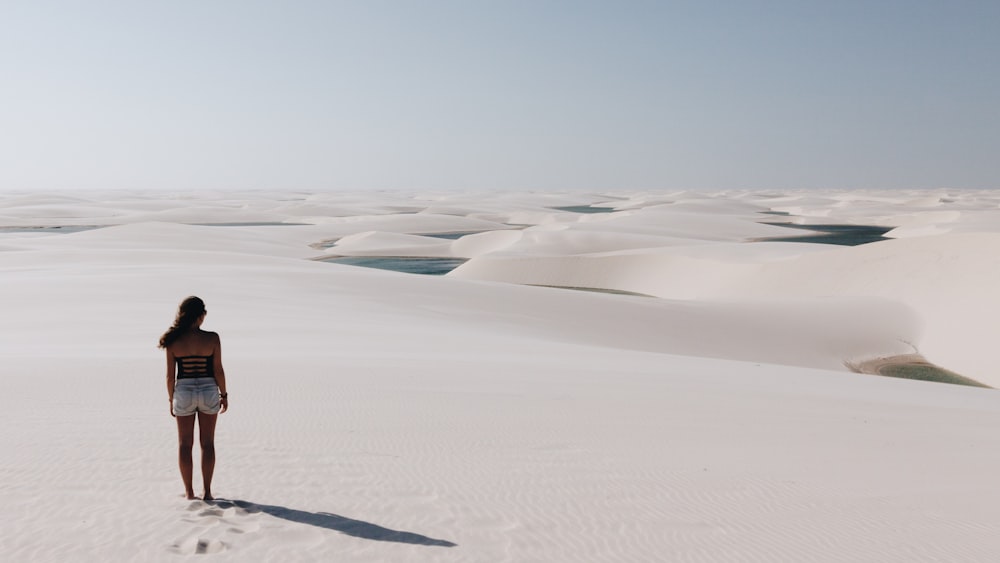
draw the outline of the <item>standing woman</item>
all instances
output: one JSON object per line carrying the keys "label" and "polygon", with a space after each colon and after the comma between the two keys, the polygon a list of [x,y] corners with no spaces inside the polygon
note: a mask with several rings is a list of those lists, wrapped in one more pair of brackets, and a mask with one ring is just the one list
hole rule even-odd
{"label": "standing woman", "polygon": [[160,338],[159,347],[166,349],[167,373],[166,381],[172,416],[176,417],[179,440],[179,465],[187,499],[196,499],[192,484],[193,468],[192,453],[196,412],[199,429],[199,439],[202,452],[201,464],[204,489],[203,500],[212,500],[211,484],[215,463],[214,435],[218,413],[227,411],[228,403],[225,375],[222,364],[220,339],[217,333],[202,330],[201,326],[207,312],[201,298],[192,296],[185,299],[180,305],[173,325]]}

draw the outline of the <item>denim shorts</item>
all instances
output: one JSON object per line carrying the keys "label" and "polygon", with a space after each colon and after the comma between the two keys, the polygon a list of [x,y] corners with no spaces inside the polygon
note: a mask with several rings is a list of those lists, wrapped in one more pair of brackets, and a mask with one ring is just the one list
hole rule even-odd
{"label": "denim shorts", "polygon": [[221,408],[218,386],[214,378],[207,377],[193,378],[178,379],[175,384],[172,407],[175,416],[189,416],[199,412],[207,414],[217,414]]}

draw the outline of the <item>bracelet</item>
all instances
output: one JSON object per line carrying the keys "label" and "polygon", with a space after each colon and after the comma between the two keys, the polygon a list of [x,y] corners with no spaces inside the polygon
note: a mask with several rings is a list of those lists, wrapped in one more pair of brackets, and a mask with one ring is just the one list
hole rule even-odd
{"label": "bracelet", "polygon": [[228,397],[228,393],[220,393],[219,397],[223,399],[227,399]]}

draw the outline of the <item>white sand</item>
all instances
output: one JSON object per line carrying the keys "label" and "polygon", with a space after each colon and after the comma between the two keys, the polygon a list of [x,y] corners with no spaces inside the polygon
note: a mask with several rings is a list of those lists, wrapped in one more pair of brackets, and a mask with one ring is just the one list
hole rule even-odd
{"label": "white sand", "polygon": [[[991,356],[1000,333],[1000,193],[939,191],[866,193],[349,194],[261,193],[197,194],[0,194],[0,226],[118,225],[79,233],[0,231],[1,433],[3,439],[0,555],[11,561],[171,561],[201,552],[219,561],[900,561],[994,561],[997,551],[1000,394],[993,390],[852,374],[844,363],[911,352],[990,385],[1000,385]],[[216,505],[183,500],[176,464],[174,420],[168,414],[158,339],[184,295],[203,296],[210,312],[205,327],[222,333],[232,408],[219,422]],[[744,241],[808,233],[758,223],[773,220],[881,225],[909,230],[904,238],[855,247]],[[417,276],[308,260],[328,254],[473,257],[446,277]],[[658,297],[612,295],[519,285],[535,283],[628,290]],[[620,211],[584,216],[550,209],[593,202]],[[286,222],[307,225],[215,227],[179,223]],[[489,230],[451,242],[421,234]],[[779,207],[798,217],[758,214]],[[339,239],[332,249],[310,246]]]}

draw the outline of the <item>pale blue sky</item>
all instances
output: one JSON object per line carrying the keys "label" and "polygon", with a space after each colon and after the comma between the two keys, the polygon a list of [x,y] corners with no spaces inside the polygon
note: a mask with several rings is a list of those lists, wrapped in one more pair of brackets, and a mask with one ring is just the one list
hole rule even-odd
{"label": "pale blue sky", "polygon": [[175,189],[583,189],[1000,187],[1000,1],[925,0],[811,1],[376,1],[7,1],[0,4],[0,189],[129,188]]}

